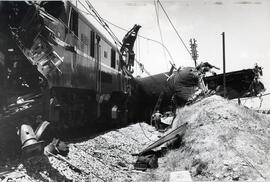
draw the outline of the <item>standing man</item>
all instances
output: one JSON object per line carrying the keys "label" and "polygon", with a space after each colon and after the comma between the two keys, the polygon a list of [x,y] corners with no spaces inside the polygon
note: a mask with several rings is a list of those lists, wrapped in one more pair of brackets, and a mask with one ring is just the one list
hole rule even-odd
{"label": "standing man", "polygon": [[157,130],[160,129],[161,119],[162,115],[159,111],[158,109],[152,116],[152,122]]}

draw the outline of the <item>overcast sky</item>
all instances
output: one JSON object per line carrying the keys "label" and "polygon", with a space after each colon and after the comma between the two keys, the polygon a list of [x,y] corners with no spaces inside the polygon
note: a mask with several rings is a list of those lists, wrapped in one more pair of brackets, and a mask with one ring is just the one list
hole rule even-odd
{"label": "overcast sky", "polygon": [[[189,39],[193,38],[197,39],[198,45],[199,61],[207,61],[222,69],[222,38],[221,33],[225,31],[226,39],[226,71],[233,71],[253,67],[256,62],[263,67],[264,74],[263,81],[268,89],[266,92],[270,90],[270,74],[270,0],[160,0],[167,13],[187,46],[189,47]],[[142,27],[138,34],[160,41],[161,41],[154,4],[154,0],[89,0],[103,18],[113,23],[126,29],[132,28],[134,24],[140,24]],[[136,41],[135,50],[137,57],[144,65],[147,70],[152,74],[168,71],[170,58],[166,52],[165,57],[162,47],[158,44],[151,41],[140,38]],[[165,46],[168,48],[177,66],[193,66],[194,64],[188,53],[178,38],[165,15],[159,5],[158,10],[160,24]],[[121,41],[125,32],[109,24],[111,28]],[[265,98],[264,105],[270,103],[270,98]],[[136,74],[140,74],[139,68],[135,68]],[[94,21],[89,15],[89,21]],[[79,3],[78,8],[83,9]]]}

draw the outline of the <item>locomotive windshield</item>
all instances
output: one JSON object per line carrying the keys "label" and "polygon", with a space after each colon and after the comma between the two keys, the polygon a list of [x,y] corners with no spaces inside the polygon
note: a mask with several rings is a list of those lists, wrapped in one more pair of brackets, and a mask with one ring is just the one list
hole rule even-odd
{"label": "locomotive windshield", "polygon": [[40,4],[40,6],[44,8],[45,11],[56,18],[61,20],[65,23],[67,23],[67,19],[65,11],[65,3],[62,1],[41,1]]}

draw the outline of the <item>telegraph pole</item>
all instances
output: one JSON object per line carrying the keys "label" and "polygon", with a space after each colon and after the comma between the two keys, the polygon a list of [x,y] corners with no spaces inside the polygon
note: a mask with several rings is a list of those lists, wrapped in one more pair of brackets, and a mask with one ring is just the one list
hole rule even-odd
{"label": "telegraph pole", "polygon": [[225,77],[226,72],[226,68],[225,55],[225,32],[223,32],[222,35],[222,41],[223,55],[223,79],[224,93],[224,98],[226,98],[226,75]]}
{"label": "telegraph pole", "polygon": [[196,41],[197,43],[196,39],[192,38],[194,39],[190,39],[190,44],[192,59],[194,60],[195,68],[197,65],[198,53],[197,49],[197,45]]}

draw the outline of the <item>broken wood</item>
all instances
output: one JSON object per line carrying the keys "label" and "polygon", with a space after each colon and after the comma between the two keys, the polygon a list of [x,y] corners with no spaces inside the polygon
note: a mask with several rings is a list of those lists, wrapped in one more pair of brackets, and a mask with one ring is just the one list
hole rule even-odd
{"label": "broken wood", "polygon": [[164,136],[161,137],[161,138],[150,145],[140,153],[138,154],[141,155],[142,155],[147,152],[167,142],[173,139],[174,139],[179,136],[183,135],[186,130],[187,126],[187,123],[184,123],[184,124],[180,126],[174,130]]}

